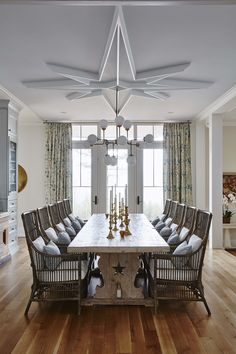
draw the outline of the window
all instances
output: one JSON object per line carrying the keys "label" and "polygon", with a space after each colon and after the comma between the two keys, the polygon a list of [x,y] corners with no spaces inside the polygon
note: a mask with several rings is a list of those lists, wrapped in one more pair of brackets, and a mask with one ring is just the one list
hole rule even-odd
{"label": "window", "polygon": [[143,211],[146,216],[151,219],[158,215],[162,213],[163,207],[163,125],[141,125],[137,127],[137,134],[139,139],[141,139],[141,135],[152,134],[154,135],[154,143],[151,149],[147,147],[143,151]]}
{"label": "window", "polygon": [[87,139],[87,135],[94,133],[97,134],[97,125],[82,126],[84,125],[72,125],[72,138],[73,142],[72,159],[72,167],[73,171],[72,180],[73,202],[73,213],[79,216],[84,219],[88,219],[91,214],[91,149],[87,149],[83,148],[83,141]]}

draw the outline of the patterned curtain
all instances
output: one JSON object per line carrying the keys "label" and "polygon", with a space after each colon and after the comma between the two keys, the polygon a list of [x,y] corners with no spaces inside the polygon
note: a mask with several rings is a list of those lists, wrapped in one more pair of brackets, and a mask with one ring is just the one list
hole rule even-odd
{"label": "patterned curtain", "polygon": [[190,126],[190,122],[184,123],[165,123],[163,129],[163,178],[164,200],[168,198],[182,202],[180,203],[192,204],[192,184],[191,161],[191,147]]}
{"label": "patterned curtain", "polygon": [[72,193],[72,128],[71,124],[65,123],[46,123],[46,145],[45,168],[45,179],[46,201],[48,203],[54,203],[65,198],[70,198]]}

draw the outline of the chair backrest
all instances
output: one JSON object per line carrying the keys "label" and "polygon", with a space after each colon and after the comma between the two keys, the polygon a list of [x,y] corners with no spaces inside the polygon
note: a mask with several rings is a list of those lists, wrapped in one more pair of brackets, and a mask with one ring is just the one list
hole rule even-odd
{"label": "chair backrest", "polygon": [[59,215],[62,220],[63,220],[68,217],[68,216],[65,209],[64,204],[64,202],[62,201],[58,201],[57,204]]}
{"label": "chair backrest", "polygon": [[60,217],[57,204],[56,203],[54,204],[49,204],[48,207],[49,212],[52,224],[55,229],[57,224],[62,223],[62,221]]}
{"label": "chair backrest", "polygon": [[182,226],[183,218],[184,220],[185,208],[186,208],[185,204],[177,204],[177,205],[174,217],[173,218],[172,223],[176,224],[180,227]]}
{"label": "chair backrest", "polygon": [[207,243],[209,232],[212,216],[212,215],[210,212],[199,209],[198,208],[196,215],[196,219],[195,224],[193,229],[192,234],[194,234],[201,238],[205,244]]}
{"label": "chair backrest", "polygon": [[190,206],[186,206],[185,214],[184,216],[183,223],[182,227],[188,228],[187,229],[191,232],[193,229],[195,224],[196,218],[197,209],[194,207]]}
{"label": "chair backrest", "polygon": [[52,226],[48,210],[47,206],[45,206],[37,209],[37,213],[40,229],[45,230]]}
{"label": "chair backrest", "polygon": [[170,209],[171,203],[172,202],[171,199],[166,199],[165,206],[163,212],[163,214],[168,215]]}
{"label": "chair backrest", "polygon": [[35,274],[36,268],[35,266],[37,262],[37,260],[35,256],[35,248],[33,244],[33,240],[34,242],[40,235],[41,237],[41,233],[38,226],[37,214],[35,210],[31,210],[33,211],[26,212],[21,215],[25,232],[26,240],[31,260],[31,265],[33,269],[33,273]]}
{"label": "chair backrest", "polygon": [[168,218],[171,218],[173,220],[175,216],[177,207],[179,203],[176,201],[171,201],[170,209],[169,210],[168,214]]}
{"label": "chair backrest", "polygon": [[70,203],[70,199],[64,199],[63,201],[65,210],[67,214],[68,215],[72,214],[71,204]]}

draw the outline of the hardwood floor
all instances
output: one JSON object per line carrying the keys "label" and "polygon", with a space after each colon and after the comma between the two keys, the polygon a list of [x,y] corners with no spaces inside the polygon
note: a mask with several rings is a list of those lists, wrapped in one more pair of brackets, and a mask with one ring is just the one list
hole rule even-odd
{"label": "hardwood floor", "polygon": [[24,239],[20,239],[20,250],[9,263],[0,268],[0,354],[15,353],[37,353],[60,354],[64,353],[95,354],[126,354],[189,353],[194,354],[205,353],[209,354],[228,353],[236,353],[236,257],[225,251],[217,250],[206,254],[204,270],[204,280],[206,297],[212,312],[212,316],[208,318],[203,303],[160,302],[158,314],[155,316],[152,308],[133,306],[107,306],[83,307],[80,318],[76,314],[76,306],[72,303],[32,304],[29,313],[28,319],[24,317],[24,310],[27,303],[31,284],[31,272],[28,254]]}

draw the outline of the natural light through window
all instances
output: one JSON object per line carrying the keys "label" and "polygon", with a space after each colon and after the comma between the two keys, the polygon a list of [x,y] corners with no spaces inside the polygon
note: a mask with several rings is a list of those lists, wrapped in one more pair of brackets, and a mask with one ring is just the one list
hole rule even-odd
{"label": "natural light through window", "polygon": [[146,216],[150,219],[154,218],[155,216],[160,215],[163,209],[163,175],[162,177],[163,171],[162,165],[163,157],[163,149],[145,149],[143,152],[144,156],[143,161],[144,161],[143,166],[143,211]]}

